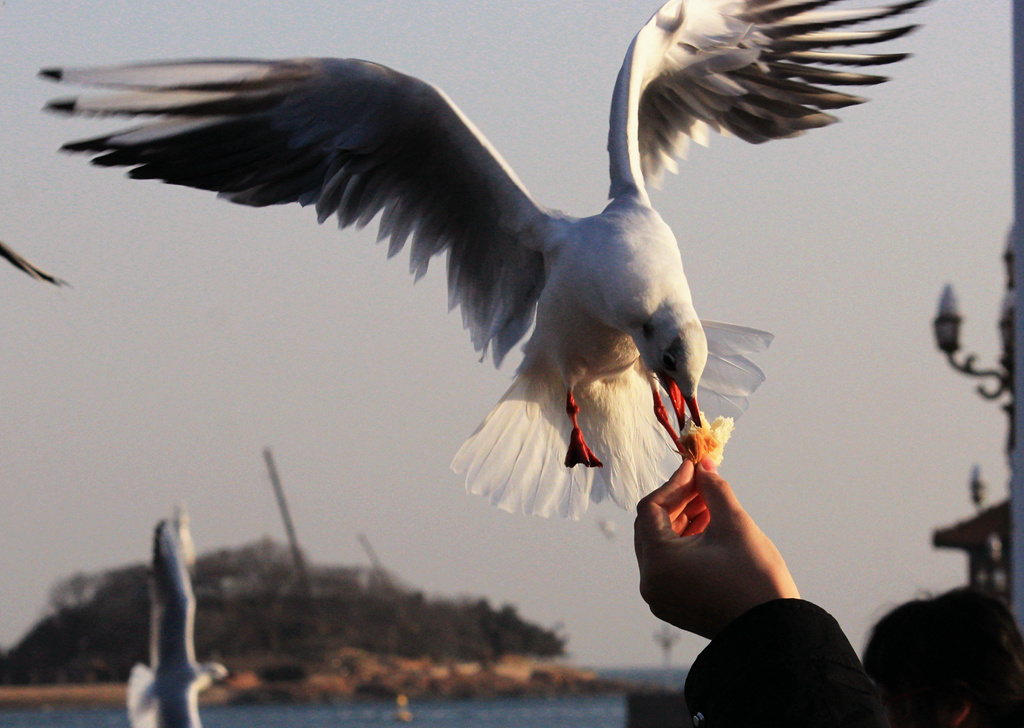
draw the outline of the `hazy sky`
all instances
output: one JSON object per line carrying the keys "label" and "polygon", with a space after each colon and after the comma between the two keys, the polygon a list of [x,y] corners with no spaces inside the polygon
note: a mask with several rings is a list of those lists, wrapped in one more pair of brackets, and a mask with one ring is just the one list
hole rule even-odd
{"label": "hazy sky", "polygon": [[[586,665],[646,665],[661,661],[651,635],[660,627],[638,595],[629,514],[603,504],[578,523],[510,515],[469,494],[448,467],[453,455],[509,384],[518,354],[500,370],[478,362],[458,314],[447,314],[442,261],[414,287],[404,255],[388,263],[372,232],[340,231],[299,207],[254,210],[228,204],[207,193],[134,180],[57,152],[60,144],[113,126],[43,114],[45,100],[73,92],[35,78],[40,67],[191,57],[355,56],[382,62],[440,85],[494,143],[540,202],[578,215],[602,208],[607,188],[606,131],[611,89],[626,46],[657,5],[646,0],[528,3],[517,0],[237,1],[195,2],[7,0],[0,9],[0,239],[74,286],[60,291],[0,265],[0,644],[11,646],[43,612],[51,585],[64,575],[146,560],[152,526],[184,499],[200,551],[283,534],[259,450],[272,445],[302,544],[314,562],[366,564],[356,534],[367,534],[384,563],[405,581],[436,595],[479,595],[518,606],[523,617],[564,630],[573,660]],[[738,425],[721,468],[748,509],[785,555],[804,596],[833,611],[859,650],[868,627],[888,607],[917,593],[959,585],[967,572],[963,555],[931,549],[931,531],[972,514],[966,486],[972,463],[979,462],[996,498],[1006,495],[1003,412],[979,399],[933,347],[930,327],[940,287],[954,281],[965,313],[964,343],[988,361],[997,354],[996,320],[1003,292],[1002,252],[1011,214],[1010,3],[935,2],[914,14],[922,29],[890,46],[916,55],[888,70],[893,82],[866,90],[872,102],[840,112],[844,122],[795,139],[757,147],[716,136],[668,179],[653,201],[677,234],[699,314],[770,330],[778,337],[761,362],[769,378]],[[704,642],[687,636],[675,650],[676,662],[692,661]],[[597,527],[602,517],[618,525],[611,541]]]}

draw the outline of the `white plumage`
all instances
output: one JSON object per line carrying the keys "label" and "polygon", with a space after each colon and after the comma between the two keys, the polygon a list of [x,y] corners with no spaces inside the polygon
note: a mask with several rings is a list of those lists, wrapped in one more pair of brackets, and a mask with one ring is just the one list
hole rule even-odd
{"label": "white plumage", "polygon": [[197,664],[194,653],[193,632],[195,602],[178,535],[178,524],[162,520],[155,529],[151,580],[151,624],[150,665],[136,664],[130,674],[127,693],[128,711],[132,728],[201,728],[198,713],[198,694],[215,681],[227,676],[227,670],[218,663]]}
{"label": "white plumage", "polygon": [[131,167],[129,175],[211,190],[236,203],[257,206],[293,202],[315,206],[320,222],[335,214],[340,226],[363,226],[380,214],[379,237],[389,239],[389,257],[409,244],[411,271],[419,278],[433,256],[446,252],[451,307],[459,306],[477,351],[490,352],[496,366],[533,326],[514,384],[456,456],[452,467],[465,474],[468,489],[511,511],[579,518],[589,503],[608,498],[628,509],[673,470],[675,431],[661,401],[665,388],[680,427],[688,409],[697,417],[697,397],[710,414],[738,415],[765,376],[747,356],[766,349],[772,337],[763,331],[698,320],[674,235],[651,205],[647,190],[692,138],[703,144],[711,129],[755,143],[787,137],[836,121],[826,110],[864,101],[833,87],[876,84],[885,78],[835,66],[863,67],[895,62],[904,55],[852,53],[845,48],[898,38],[912,27],[848,30],[846,26],[889,18],[917,8],[925,0],[910,0],[876,8],[836,8],[843,0],[669,0],[640,31],[630,46],[614,89],[608,146],[611,181],[608,206],[597,216],[577,218],[539,206],[491,144],[441,91],[415,78],[367,61],[327,59],[189,61],[42,72],[52,79],[116,89],[112,94],[51,102],[55,111],[94,115],[144,115],[158,117],[137,127],[66,145],[66,150],[89,153],[97,165]]}

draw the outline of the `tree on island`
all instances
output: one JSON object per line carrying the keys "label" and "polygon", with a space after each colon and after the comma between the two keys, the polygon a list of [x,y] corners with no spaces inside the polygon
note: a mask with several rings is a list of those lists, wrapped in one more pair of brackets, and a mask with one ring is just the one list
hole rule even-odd
{"label": "tree on island", "polygon": [[[513,654],[550,658],[564,654],[564,640],[556,632],[524,621],[511,604],[495,609],[483,598],[429,598],[377,569],[331,566],[310,566],[308,592],[297,587],[291,551],[285,546],[267,539],[249,545],[209,553],[197,559],[192,577],[197,603],[195,638],[197,656],[232,664],[253,664],[269,656],[287,659],[300,670],[314,671],[342,648],[357,648],[373,654],[431,658],[440,661],[489,661]],[[133,663],[148,661],[149,619],[148,566],[139,564],[93,574],[77,574],[60,581],[51,591],[49,611],[12,650],[0,656],[0,678],[9,683],[125,681]]]}

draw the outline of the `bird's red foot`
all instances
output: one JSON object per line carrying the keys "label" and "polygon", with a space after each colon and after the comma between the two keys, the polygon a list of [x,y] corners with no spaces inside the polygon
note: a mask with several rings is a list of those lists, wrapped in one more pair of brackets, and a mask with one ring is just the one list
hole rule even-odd
{"label": "bird's red foot", "polygon": [[582,430],[577,426],[573,428],[570,438],[570,443],[565,460],[565,466],[569,468],[573,467],[578,464],[582,464],[588,467],[603,467],[603,463],[599,460],[583,439]]}
{"label": "bird's red foot", "polygon": [[578,464],[582,464],[588,467],[603,467],[603,463],[599,460],[584,440],[582,432],[578,425],[577,418],[579,407],[576,403],[571,390],[568,390],[566,401],[566,410],[573,427],[570,437],[570,442],[564,463],[566,467],[571,468]]}

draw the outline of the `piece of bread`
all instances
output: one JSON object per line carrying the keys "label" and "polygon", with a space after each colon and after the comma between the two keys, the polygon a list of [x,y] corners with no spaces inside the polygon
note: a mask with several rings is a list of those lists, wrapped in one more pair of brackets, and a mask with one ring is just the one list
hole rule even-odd
{"label": "piece of bread", "polygon": [[696,427],[692,419],[690,420],[688,429],[681,441],[680,451],[683,457],[697,464],[707,456],[717,465],[721,463],[725,444],[728,440],[734,428],[733,418],[719,417],[709,424],[707,419],[701,414],[702,427]]}

